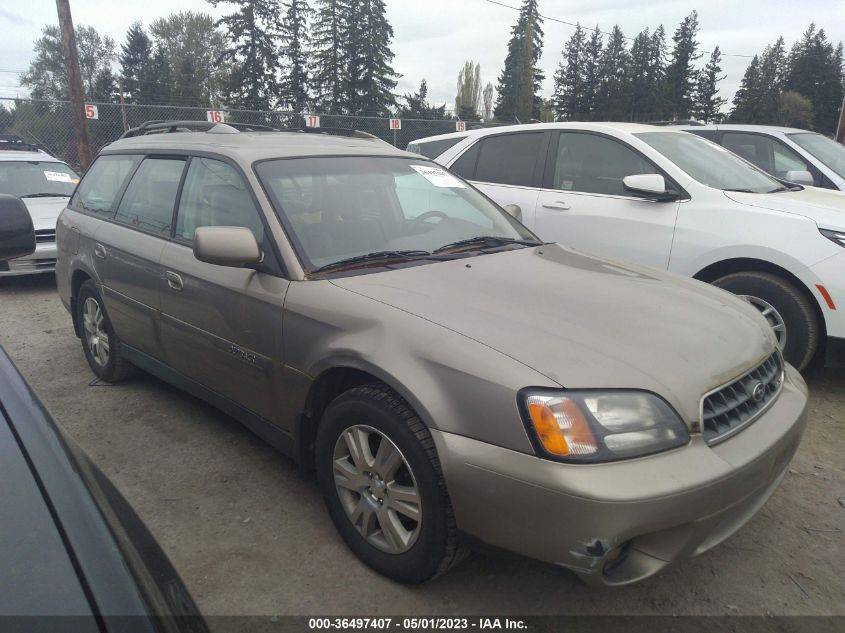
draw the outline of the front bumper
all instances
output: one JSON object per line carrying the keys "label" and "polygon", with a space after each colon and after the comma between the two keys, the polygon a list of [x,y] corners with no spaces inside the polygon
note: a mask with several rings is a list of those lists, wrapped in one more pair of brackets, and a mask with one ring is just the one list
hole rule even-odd
{"label": "front bumper", "polygon": [[590,465],[562,464],[449,433],[432,431],[460,529],[485,543],[571,569],[587,583],[597,585],[623,585],[648,577],[676,560],[700,554],[728,538],[758,511],[777,487],[799,443],[806,419],[807,391],[802,378],[794,368],[788,366],[783,390],[777,400],[760,418],[732,438],[712,447],[697,433],[688,445],[659,455],[611,463]]}
{"label": "front bumper", "polygon": [[32,254],[5,262],[0,262],[0,277],[16,276],[46,273],[51,273],[55,271],[57,256],[57,247],[55,242],[36,243],[36,249]]}
{"label": "front bumper", "polygon": [[[825,359],[825,365],[829,367],[845,367],[845,355],[841,351],[842,341],[845,337],[845,248],[839,253],[824,260],[806,269],[798,275],[801,280],[811,291],[816,299],[824,320],[825,329],[828,337]],[[819,286],[825,289],[827,296],[822,293]]]}

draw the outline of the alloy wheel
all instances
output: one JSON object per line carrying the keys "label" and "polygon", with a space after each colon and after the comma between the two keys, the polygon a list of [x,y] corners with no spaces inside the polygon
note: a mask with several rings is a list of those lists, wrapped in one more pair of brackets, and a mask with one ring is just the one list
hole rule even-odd
{"label": "alloy wheel", "polygon": [[422,522],[422,510],[420,493],[409,464],[396,445],[384,433],[365,425],[354,425],[344,430],[336,441],[333,457],[333,476],[338,497],[349,519],[362,537],[373,546],[389,554],[400,554],[409,550],[418,539]]}
{"label": "alloy wheel", "polygon": [[785,348],[787,340],[787,332],[784,320],[776,308],[766,301],[757,297],[746,295],[740,295],[738,296],[759,310],[769,323],[775,333],[778,347],[782,352]]}
{"label": "alloy wheel", "polygon": [[105,316],[98,302],[93,297],[88,297],[85,302],[83,316],[83,323],[87,345],[91,356],[98,365],[102,367],[106,367],[109,361],[110,349],[108,333],[105,328]]}

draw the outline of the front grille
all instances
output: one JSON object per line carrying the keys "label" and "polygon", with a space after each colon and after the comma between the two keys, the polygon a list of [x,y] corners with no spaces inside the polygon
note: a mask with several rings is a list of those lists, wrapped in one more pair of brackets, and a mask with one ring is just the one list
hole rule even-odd
{"label": "front grille", "polygon": [[768,407],[780,391],[783,381],[783,365],[780,355],[776,352],[758,366],[732,382],[715,390],[704,396],[701,407],[701,425],[703,436],[708,443],[714,443],[723,440],[737,432],[749,424]]}
{"label": "front grille", "polygon": [[34,259],[12,260],[8,263],[7,271],[16,272],[33,272],[41,270],[50,270],[54,268],[57,260],[53,258],[51,259]]}
{"label": "front grille", "polygon": [[41,230],[36,230],[35,235],[36,243],[51,243],[56,241],[56,229],[43,229]]}

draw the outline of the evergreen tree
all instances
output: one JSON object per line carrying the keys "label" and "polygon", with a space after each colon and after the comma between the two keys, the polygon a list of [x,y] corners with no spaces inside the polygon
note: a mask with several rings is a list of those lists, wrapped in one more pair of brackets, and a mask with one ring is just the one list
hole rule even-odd
{"label": "evergreen tree", "polygon": [[721,69],[721,51],[717,45],[712,52],[709,61],[699,73],[695,92],[693,112],[696,118],[706,123],[719,118],[721,108],[726,104],[727,100],[718,96],[718,82],[724,79],[724,76],[719,76]]}
{"label": "evergreen tree", "polygon": [[98,102],[111,102],[116,100],[118,90],[116,80],[111,68],[107,66],[100,70],[94,79],[92,90],[90,95],[93,101]]}
{"label": "evergreen tree", "polygon": [[198,79],[194,62],[191,57],[187,57],[182,60],[176,74],[177,78],[173,90],[173,99],[181,105],[190,106],[201,106],[208,103],[203,94],[202,89],[202,85]]}
{"label": "evergreen tree", "polygon": [[309,79],[307,57],[307,49],[309,42],[307,27],[307,20],[312,12],[305,0],[290,0],[282,25],[280,36],[281,40],[281,52],[285,61],[280,86],[282,105],[302,114],[307,108],[309,99],[308,90]]}
{"label": "evergreen tree", "polygon": [[[531,118],[539,118],[541,103],[538,93],[545,76],[537,66],[542,52],[543,41],[542,18],[539,14],[538,0],[523,0],[518,19],[512,30],[503,70],[498,80],[497,97],[494,113],[497,118],[527,120]],[[521,103],[522,111],[517,110]],[[530,95],[523,94],[530,90]]]}
{"label": "evergreen tree", "polygon": [[584,61],[586,33],[578,23],[575,31],[565,45],[562,54],[563,58],[555,75],[554,93],[552,98],[553,108],[557,118],[561,120],[575,120],[581,113],[583,97],[582,92],[582,66]]}
{"label": "evergreen tree", "polygon": [[398,114],[400,118],[431,119],[445,119],[445,105],[437,106],[430,105],[427,100],[428,89],[426,80],[422,78],[419,89],[416,93],[406,94],[402,97],[406,104],[399,108]]}
{"label": "evergreen tree", "polygon": [[750,123],[756,121],[756,113],[760,99],[761,90],[760,77],[760,63],[759,56],[755,55],[752,59],[744,74],[739,88],[734,96],[733,105],[730,115],[730,121],[741,123]]}
{"label": "evergreen tree", "polygon": [[629,116],[632,121],[648,120],[650,116],[647,109],[651,91],[654,89],[648,82],[651,60],[651,39],[648,27],[634,38],[631,48],[627,70],[628,96],[628,110]]}
{"label": "evergreen tree", "polygon": [[779,97],[784,88],[787,69],[784,37],[779,37],[775,44],[767,46],[759,59],[759,68],[758,89],[755,95],[755,113],[753,122],[763,124],[776,124],[779,118]]}
{"label": "evergreen tree", "polygon": [[618,120],[627,118],[629,113],[625,96],[629,94],[628,79],[629,54],[626,49],[625,38],[620,28],[615,25],[600,58],[599,69],[600,84],[597,105],[598,117],[607,120]]}
{"label": "evergreen tree", "polygon": [[843,76],[841,44],[835,48],[828,40],[825,31],[821,29],[817,31],[815,24],[811,24],[802,37],[794,46],[790,54],[788,63],[789,67],[785,83],[784,89],[797,92],[810,99],[813,105],[813,128],[820,132],[829,134],[834,132],[836,128],[843,95]]}
{"label": "evergreen tree", "polygon": [[280,30],[280,7],[277,0],[209,0],[215,8],[220,2],[236,5],[237,9],[234,13],[222,17],[216,24],[224,27],[227,45],[221,56],[221,61],[231,64],[231,73],[224,86],[223,93],[228,104],[233,107],[267,111],[279,99],[281,92],[278,79],[280,69],[275,40]]}
{"label": "evergreen tree", "polygon": [[360,53],[360,75],[357,68],[355,76],[356,80],[353,92],[355,98],[353,112],[378,116],[388,116],[396,101],[393,91],[397,84],[398,75],[391,66],[394,55],[390,47],[393,36],[393,29],[387,19],[384,0],[360,0],[360,11],[355,21],[358,27],[355,31],[361,33],[361,42],[355,47]]}
{"label": "evergreen tree", "polygon": [[693,106],[693,97],[695,86],[696,72],[694,68],[694,63],[701,55],[697,54],[698,44],[696,38],[699,28],[697,11],[694,10],[690,15],[685,18],[678,27],[673,37],[674,44],[671,61],[666,70],[666,91],[669,108],[673,118],[680,119],[689,117]]}
{"label": "evergreen tree", "polygon": [[316,103],[321,112],[329,114],[339,114],[343,112],[346,104],[345,93],[349,84],[348,77],[348,44],[349,22],[351,14],[351,0],[318,0],[318,6],[312,30],[312,40],[314,64],[312,75]]}
{"label": "evergreen tree", "polygon": [[149,72],[145,77],[140,87],[140,94],[139,103],[152,104],[167,104],[172,102],[174,90],[174,78],[169,61],[163,51],[157,48],[150,61]]}
{"label": "evergreen tree", "polygon": [[586,43],[584,49],[584,58],[581,76],[581,87],[582,85],[579,119],[587,121],[594,120],[598,116],[597,109],[601,82],[600,65],[603,48],[603,36],[598,26],[595,27]]}
{"label": "evergreen tree", "polygon": [[650,41],[650,62],[646,80],[646,84],[649,88],[649,93],[643,104],[643,113],[646,117],[639,120],[658,120],[663,118],[666,110],[665,88],[667,68],[666,64],[667,54],[667,46],[664,26],[660,25],[653,34]]}
{"label": "evergreen tree", "polygon": [[121,45],[121,53],[119,57],[121,68],[120,75],[123,81],[125,98],[126,103],[134,103],[140,101],[140,90],[149,66],[152,49],[152,44],[141,23],[136,21],[128,29],[125,43]]}

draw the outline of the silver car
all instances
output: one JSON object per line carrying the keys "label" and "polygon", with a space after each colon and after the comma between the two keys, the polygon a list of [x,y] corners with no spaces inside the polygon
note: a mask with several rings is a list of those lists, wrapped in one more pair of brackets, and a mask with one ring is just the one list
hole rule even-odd
{"label": "silver car", "polygon": [[674,561],[707,551],[745,524],[775,491],[798,444],[804,425],[808,392],[799,374],[783,361],[767,321],[744,301],[700,282],[543,243],[469,184],[431,162],[358,132],[347,135],[241,131],[226,125],[152,124],[106,147],[85,176],[59,221],[58,287],[93,372],[111,382],[125,376],[131,363],[225,410],[317,476],[330,516],[347,545],[370,567],[402,583],[420,583],[443,573],[463,558],[468,537],[570,569],[591,584],[620,585],[646,578]]}
{"label": "silver car", "polygon": [[0,262],[0,277],[50,273],[54,272],[56,259],[56,243],[55,236],[57,219],[79,180],[78,175],[66,164],[35,146],[23,142],[18,136],[0,135],[0,193],[16,196],[23,200],[33,221],[36,239],[36,250],[30,254],[4,262]]}

